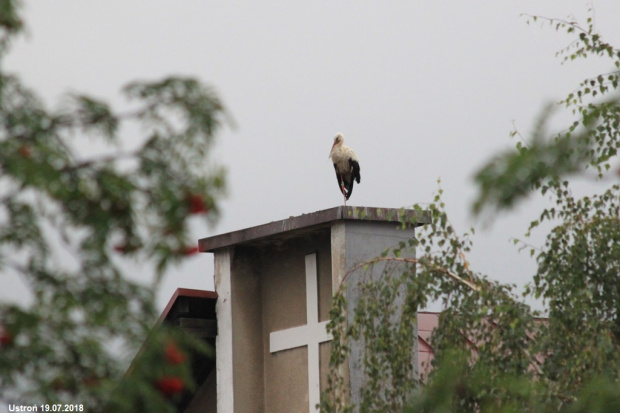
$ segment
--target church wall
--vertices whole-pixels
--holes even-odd
[[[263,342],[265,365],[265,412],[308,412],[308,397],[299,397],[308,393],[308,351],[306,346],[272,353],[269,352],[269,333],[307,324],[306,313],[307,309],[305,279],[305,255],[317,252],[317,265],[319,290],[319,322],[327,319],[331,302],[331,273],[329,227],[288,241],[277,246],[265,247],[262,253],[263,259],[262,273],[263,279]],[[327,375],[327,364],[322,362],[322,377]]]
[[[329,232],[326,232],[325,239],[320,241],[321,248],[318,252],[318,272],[319,294],[319,321],[324,321],[329,320],[329,312],[331,308],[333,291],[332,286],[332,275],[331,252]],[[320,375],[320,385],[322,391],[327,387],[327,379],[329,372],[329,363],[331,347],[330,342],[326,342],[319,345]]]
[[[345,273],[359,264],[380,256],[387,248],[397,247],[400,241],[406,242],[414,236],[414,228],[401,230],[399,226],[392,223],[371,223],[360,221],[347,221],[345,225]],[[362,361],[364,346],[361,340],[350,342],[351,354],[349,358],[349,380],[351,401],[357,405],[361,403],[361,390],[364,384],[364,378]],[[382,263],[377,263],[368,271],[361,270],[349,275],[347,279],[347,309],[349,323],[353,322],[354,311],[362,291],[358,284],[360,278],[368,280],[386,276],[383,272],[386,265]],[[403,251],[403,257],[415,258],[415,251],[411,252],[409,256]],[[416,352],[412,356],[412,364],[417,367]],[[398,272],[389,274],[397,277]]]
[[[264,394],[262,322],[261,314],[262,310],[261,277],[260,269],[262,256],[255,248],[237,247],[234,250],[231,273],[232,303],[232,318],[233,334],[232,338],[233,350],[233,381],[234,389],[243,389],[243,391],[234,391],[234,399],[235,413],[259,413],[264,412]]]
[[[400,211],[371,208],[339,207],[200,240],[202,250],[215,253],[215,284],[218,295],[217,310],[218,323],[217,352],[217,396],[218,412],[308,412],[308,359],[315,366],[319,364],[320,390],[325,389],[329,370],[329,344],[322,324],[311,323],[314,329],[307,329],[306,268],[309,280],[313,279],[316,270],[318,289],[318,322],[328,320],[333,293],[338,288],[348,270],[357,264],[380,255],[385,249],[413,236],[413,229],[402,231],[396,229],[399,225],[389,216]],[[352,355],[340,373],[350,385],[352,401],[357,403],[364,378],[359,361],[363,348],[354,342]],[[347,279],[347,312],[350,322],[359,296],[355,274]],[[310,371],[315,385],[310,387],[313,401],[318,398],[316,368]],[[309,341],[313,351],[309,352],[308,345],[286,349]],[[416,223],[422,223],[429,218],[421,215]],[[378,268],[372,276],[381,276]],[[311,284],[310,295],[315,298]],[[285,331],[295,327],[292,334]],[[320,355],[316,361],[317,347]],[[316,269],[313,260],[316,253]],[[269,349],[273,343],[274,353]]]
[[[224,413],[234,412],[234,402],[233,365],[232,312],[231,277],[231,267],[232,257],[234,249],[229,247],[218,250],[214,255],[215,279],[215,284],[217,289],[218,299],[216,305],[216,309],[218,324],[218,331],[216,339],[216,370],[217,412]]]

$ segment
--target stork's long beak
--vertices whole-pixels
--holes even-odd
[[[331,152],[332,152],[334,147],[336,146],[338,142],[334,142],[334,145],[333,143],[332,147],[330,151],[330,155],[329,153],[328,158],[331,156]]]

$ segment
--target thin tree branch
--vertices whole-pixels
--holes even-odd
[[[345,275],[340,284],[341,287],[350,274],[366,266],[372,265],[382,261],[401,262],[424,265],[432,271],[435,271],[443,273],[447,275],[454,280],[465,285],[471,289],[477,292],[481,291],[480,287],[475,284],[471,281],[467,280],[452,272],[442,267],[434,267],[422,262],[417,259],[397,257],[378,257],[368,261],[357,265],[349,270]]]

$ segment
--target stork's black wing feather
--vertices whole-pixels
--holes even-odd
[[[354,180],[359,184],[361,179],[359,163],[355,160],[353,159],[349,159],[349,163],[351,168],[352,174],[352,180]]]
[[[359,184],[361,179],[359,163],[355,160],[351,158],[349,160],[350,169],[351,173],[349,182],[345,182],[346,186],[346,194],[345,194],[347,201],[352,194],[354,183],[355,181]]]

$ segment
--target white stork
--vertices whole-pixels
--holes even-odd
[[[354,182],[355,181],[359,184],[361,179],[359,161],[354,151],[343,144],[344,140],[343,134],[339,133],[335,136],[333,145],[329,156],[333,162],[339,187],[344,197],[344,203],[346,207],[346,202],[352,194]]]

